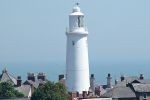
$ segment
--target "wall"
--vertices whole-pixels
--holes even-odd
[[[112,100],[112,98],[90,98],[88,99],[78,99],[81,100]]]

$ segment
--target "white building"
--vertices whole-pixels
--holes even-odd
[[[69,30],[70,31],[66,32],[67,38],[67,48],[66,65],[66,85],[69,92],[78,91],[76,92],[82,93],[82,91],[88,91],[90,86],[89,75],[89,67],[88,50],[88,44],[87,40],[88,32],[84,24],[84,15],[81,11],[79,5],[78,7],[78,3],[73,9],[73,10],[69,16]]]

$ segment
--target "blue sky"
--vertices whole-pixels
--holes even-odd
[[[80,3],[81,10],[85,13],[86,22],[89,32],[88,40],[89,46],[89,53],[90,63],[98,63],[109,64],[113,67],[113,64],[126,64],[131,66],[133,64],[138,66],[142,65],[142,68],[148,68],[150,65],[150,12],[149,14],[150,6],[150,0],[0,0],[0,63],[6,64],[9,63],[44,63],[49,63],[53,62],[62,63],[65,65],[66,49],[66,40],[65,31],[68,26],[68,15],[72,10],[72,8],[76,2]]]

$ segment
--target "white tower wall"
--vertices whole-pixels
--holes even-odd
[[[78,91],[76,92],[82,93],[82,91],[88,91],[90,86],[89,75],[89,67],[88,52],[88,48],[87,37],[88,33],[84,26],[83,20],[84,14],[82,13],[81,12],[79,7],[77,6],[73,8],[73,12],[69,15],[69,32],[66,33],[67,37],[67,48],[66,65],[66,84],[68,91],[72,92],[74,91]]]

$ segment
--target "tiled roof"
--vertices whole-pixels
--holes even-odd
[[[29,97],[30,94],[28,93],[31,93],[31,86],[29,85],[22,85],[19,87],[14,88],[25,95],[23,96],[25,97]]]
[[[138,80],[139,78],[135,76],[131,76],[129,77],[124,77],[126,78],[122,81],[120,81],[116,84],[117,88],[119,86],[127,86],[125,85],[134,81],[134,80]]]
[[[150,84],[145,84],[137,83],[133,83],[132,85],[133,87],[136,92],[150,92]]]
[[[42,81],[44,80],[38,79],[36,82],[40,84],[44,84],[49,80]]]
[[[136,97],[135,93],[128,87],[120,86],[119,87],[115,87],[111,89],[102,95],[102,97],[106,97],[115,98],[135,98]]]
[[[31,85],[35,88],[38,88],[39,84],[38,83],[31,80],[27,80],[22,84],[27,85]]]
[[[10,74],[8,72],[5,68],[2,72],[0,79],[1,82],[8,82],[8,81],[15,85],[17,84],[17,79]]]
[[[41,84],[45,84],[47,80],[46,81],[40,80],[33,81],[31,80],[27,80],[22,84],[25,84],[26,86],[26,84],[34,86],[35,88],[39,88],[37,87]]]
[[[139,83],[146,84],[150,84],[150,80],[148,79],[141,79],[143,80],[139,79],[137,80],[135,80],[131,83],[134,83],[136,81]]]

